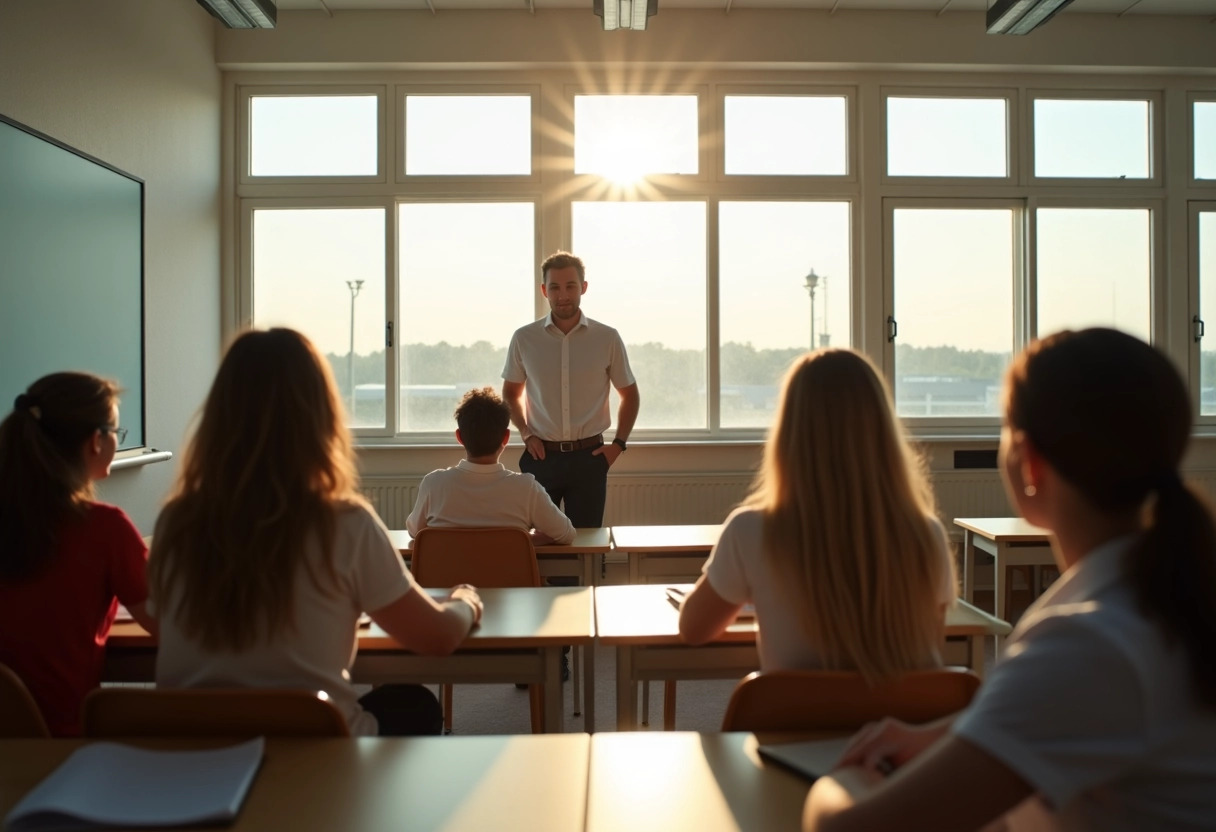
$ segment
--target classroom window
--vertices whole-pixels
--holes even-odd
[[[1197,247],[1200,309],[1199,316],[1206,326],[1216,327],[1216,210],[1199,212],[1197,225],[1198,241]],[[1211,334],[1206,334],[1200,340],[1200,414],[1207,416],[1216,415],[1216,328]]]
[[[576,174],[596,174],[620,184],[631,184],[649,174],[696,174],[699,168],[698,149],[697,95],[575,95],[574,100],[574,169]]]
[[[886,98],[887,175],[902,177],[1009,177],[1008,118],[1008,101],[1004,98],[891,97]]]
[[[250,98],[250,176],[261,177],[373,176],[378,172],[378,126],[379,98],[374,95],[328,95],[310,96],[295,95],[291,96],[254,96]]]
[[[766,428],[773,422],[781,379],[792,360],[812,347],[849,345],[850,204],[846,202],[731,202],[719,204],[719,308],[720,425],[725,428]]]
[[[1034,175],[1046,178],[1083,178],[1146,179],[1152,176],[1150,102],[1145,100],[1092,100],[1039,98],[1034,101]]]
[[[287,326],[301,331],[310,338],[329,362],[348,412],[348,423],[355,427],[384,427],[386,419],[382,390],[385,376],[385,210],[378,208],[325,208],[317,209],[260,209],[253,211],[253,323],[258,327]],[[380,396],[372,395],[378,385]]]
[[[637,424],[639,428],[707,428],[706,361],[707,334],[706,313],[706,203],[698,201],[661,202],[575,202],[572,206],[573,250],[586,262],[588,289],[581,302],[584,314],[619,330],[644,402]],[[615,415],[618,397],[613,393],[611,407]]]
[[[725,143],[725,173],[729,175],[815,175],[838,176],[847,174],[847,99],[843,96],[729,95],[724,97]]]
[[[1216,179],[1216,101],[1196,101],[1193,106],[1194,179]]]
[[[1000,415],[1000,387],[1013,347],[1016,224],[1018,213],[1013,208],[896,208],[893,212],[894,314],[896,323],[894,390],[898,414],[909,417],[991,417]]]
[[[1153,214],[1148,209],[1114,209],[1042,208],[1036,212],[1037,236],[1037,332],[1040,336],[1061,330],[1103,326],[1119,328],[1146,341],[1150,340],[1151,223]]]
[[[508,203],[410,203],[399,205],[399,256],[400,432],[449,432],[455,429],[452,413],[466,390],[488,386],[500,390],[507,346],[514,330],[535,319],[533,299],[537,284],[534,226],[535,206],[529,202]]]
[[[525,95],[406,95],[405,100],[405,166],[407,176],[436,175],[529,175],[532,170],[532,99]]]

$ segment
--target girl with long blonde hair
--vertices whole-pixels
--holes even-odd
[[[455,587],[446,599],[436,601],[415,586],[378,517],[357,493],[353,457],[344,415],[327,363],[304,336],[290,329],[245,332],[234,341],[223,359],[154,536],[150,566],[153,605],[162,625],[156,683],[169,687],[215,686],[292,687],[324,690],[346,716],[353,734],[438,733],[443,722],[433,695],[420,686],[381,686],[358,701],[348,677],[355,653],[357,621],[362,610],[408,649],[425,654],[451,653],[480,617],[481,603],[472,587]]]
[[[0,663],[6,664],[27,684],[53,735],[78,735],[81,703],[88,692],[100,684],[107,636],[120,602],[149,630],[155,631],[155,621],[145,612],[147,550],[137,529],[121,509],[95,500],[94,483],[107,477],[120,440],[118,388],[114,382],[87,373],[61,372],[42,377],[16,398],[12,412],[0,424]]]
[[[755,603],[762,669],[851,669],[876,682],[905,671],[939,665],[944,633],[944,609],[955,597],[953,565],[923,472],[905,440],[884,382],[867,358],[845,349],[821,349],[795,360],[782,383],[776,421],[766,444],[763,462],[748,500],[728,518],[698,583],[682,605],[679,628],[685,641],[699,645],[716,637],[734,620],[744,603]]]

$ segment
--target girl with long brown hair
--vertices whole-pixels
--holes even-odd
[[[245,332],[232,343],[222,362],[185,455],[179,477],[155,530],[150,567],[153,605],[161,624],[156,683],[170,687],[216,686],[291,687],[324,690],[345,715],[353,734],[439,733],[443,721],[436,698],[421,686],[384,685],[358,700],[348,677],[357,646],[356,627],[362,610],[409,650],[434,655],[452,652],[480,617],[481,603],[474,589],[463,585],[438,602],[416,587],[376,514],[357,493],[352,451],[342,409],[327,363],[304,336],[290,329]]]
[[[138,531],[120,508],[95,501],[93,483],[107,477],[123,430],[119,425],[118,388],[113,382],[86,373],[62,372],[42,377],[15,399],[13,410],[0,425],[0,662],[11,667],[30,689],[53,735],[79,735],[79,710],[85,694],[100,683],[106,638],[120,602],[146,627],[155,631],[155,623],[145,611],[147,550]]]
[[[852,669],[875,681],[906,671],[939,665],[944,633],[944,610],[955,597],[952,563],[920,464],[908,448],[884,382],[867,358],[846,349],[820,349],[796,360],[783,381],[776,422],[767,441],[762,465],[749,499],[728,518],[698,583],[682,605],[679,630],[686,642],[705,643],[724,631],[746,602],[755,602],[761,669]]]
[[[1216,526],[1205,502],[1180,479],[1179,467],[1191,433],[1192,411],[1183,381],[1166,356],[1132,336],[1108,328],[1059,333],[1034,344],[1014,361],[1007,374],[1000,463],[1009,495],[1024,518],[1051,531],[1061,578],[1021,617],[1001,661],[962,715],[920,727],[885,720],[861,732],[831,777],[818,780],[806,804],[806,830],[973,830],[1000,818],[1009,830],[1209,830],[1216,826]]]

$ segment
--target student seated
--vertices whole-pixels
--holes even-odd
[[[423,686],[384,684],[358,700],[348,676],[357,646],[357,622],[362,610],[409,651],[439,656],[455,650],[481,616],[481,602],[474,588],[460,585],[439,601],[417,588],[375,513],[356,492],[356,473],[344,414],[327,363],[305,337],[287,328],[242,333],[227,351],[208,396],[196,432],[188,444],[175,487],[156,526],[149,568],[152,606],[162,625],[155,679],[160,687],[286,687],[326,691],[356,735],[440,733],[443,718],[436,698]]]
[[[468,391],[455,411],[456,437],[465,450],[465,458],[454,467],[432,471],[421,482],[417,499],[405,525],[412,536],[427,527],[508,527],[533,530],[536,544],[572,542],[575,528],[531,474],[520,474],[507,469],[498,461],[510,438],[508,407],[491,387]]]
[[[74,736],[80,733],[80,708],[85,695],[100,684],[107,636],[120,601],[146,629],[155,632],[155,623],[145,610],[147,550],[138,531],[122,509],[94,501],[94,482],[107,477],[124,429],[119,427],[118,388],[113,382],[84,373],[63,372],[41,378],[15,399],[13,411],[0,425],[0,662],[9,666],[28,686],[53,736]]]
[[[1193,412],[1182,379],[1166,356],[1131,336],[1107,328],[1048,336],[1015,359],[1007,374],[1000,453],[1002,474],[1011,499],[1027,521],[1050,530],[1062,577],[1026,611],[1007,643],[1006,652],[969,707],[956,717],[917,728],[887,720],[861,731],[832,776],[817,781],[805,805],[805,830],[974,830],[999,818],[1008,830],[1208,830],[1216,828],[1216,530],[1210,510],[1180,478],[1179,466],[1189,439]]]
[[[930,489],[904,438],[885,384],[868,359],[847,349],[821,349],[797,359],[784,378],[776,419],[751,496],[728,519],[696,585],[680,607],[680,637],[693,645],[708,642],[723,632],[746,602],[755,603],[761,669],[848,669],[875,681],[909,670],[940,666],[946,606],[956,598],[953,565],[942,528],[934,516]]]

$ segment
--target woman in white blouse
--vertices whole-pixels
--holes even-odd
[[[1195,830],[1216,828],[1216,530],[1210,510],[1180,479],[1178,468],[1189,438],[1193,412],[1182,380],[1166,356],[1131,336],[1106,328],[1056,334],[1033,345],[1013,362],[1007,378],[1001,466],[1009,494],[1026,520],[1053,531],[1055,554],[1063,575],[1025,614],[1008,642],[1006,653],[969,708],[957,717],[917,728],[886,720],[860,732],[833,775],[817,782],[807,799],[805,830],[976,829],[987,825],[1014,830]]]

